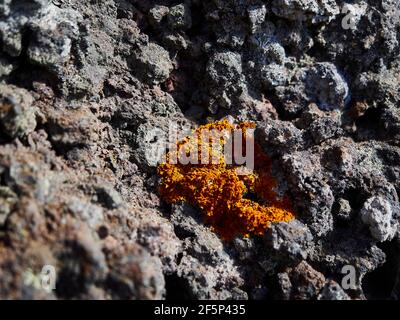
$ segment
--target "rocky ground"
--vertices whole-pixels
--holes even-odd
[[[47,299],[373,299],[400,299],[400,107],[400,43],[400,6],[396,0],[343,1],[339,0],[87,0],[0,0],[0,298]],[[273,160],[274,174],[293,201],[297,218],[291,222],[275,224],[261,237],[223,241],[204,223],[198,210],[185,204],[168,206],[157,194],[158,179],[155,165],[145,154],[155,145],[157,129],[165,132],[171,122],[194,126],[226,117],[257,122],[256,138]],[[41,287],[40,273],[44,265],[53,265],[57,273],[56,290],[46,291]],[[354,266],[356,278],[351,287],[343,286],[343,266]]]

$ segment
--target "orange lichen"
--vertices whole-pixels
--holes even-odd
[[[250,122],[243,122],[237,125],[224,120],[201,126],[195,130],[192,136],[188,136],[182,140],[177,142],[176,147],[166,155],[165,161],[158,168],[158,173],[161,178],[160,194],[169,203],[187,202],[201,209],[204,214],[206,222],[225,239],[231,239],[236,236],[262,235],[272,222],[288,221],[292,220],[294,216],[289,199],[285,196],[280,200],[275,191],[277,184],[275,180],[271,175],[271,160],[254,141],[254,171],[247,174],[237,171],[244,168],[238,165],[227,163],[223,149],[227,140],[219,138],[218,143],[221,148],[215,148],[215,144],[202,138],[205,131],[215,130],[224,133],[225,139],[232,135],[234,130],[241,129],[244,145],[247,130],[256,126]],[[192,153],[198,156],[198,164],[186,164],[170,161],[172,157],[179,158],[180,153],[188,155]],[[246,195],[251,195],[256,198],[258,202],[245,198]],[[209,153],[201,152],[205,148]],[[205,155],[209,161],[205,164]]]

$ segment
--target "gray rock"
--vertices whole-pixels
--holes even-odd
[[[309,105],[310,102],[315,101],[307,94],[305,81],[307,68],[301,68],[292,73],[288,74],[287,81],[291,85],[281,85],[274,88],[274,90],[279,102],[282,106],[282,108],[287,115],[292,116],[298,114]]]
[[[47,120],[47,128],[51,136],[51,140],[55,146],[61,148],[59,149],[66,148],[82,147],[84,146],[88,147],[100,138],[99,132],[101,131],[102,125],[96,117],[86,108],[82,108],[80,109],[63,109],[55,111]]]
[[[339,284],[332,280],[328,281],[325,285],[318,296],[318,300],[350,300],[350,298],[344,291],[340,286]]]
[[[276,148],[277,151],[281,151],[286,148],[291,148],[294,150],[301,148],[304,142],[303,138],[303,134],[302,130],[298,129],[290,122],[278,120],[269,120],[264,124],[263,124],[257,128],[257,136],[260,142],[266,149],[272,151],[271,148]]]
[[[104,216],[102,208],[93,204],[85,202],[80,199],[76,198],[71,200],[67,205],[68,208],[73,215],[78,217],[87,222],[91,228],[97,228],[102,224],[104,220]]]
[[[32,132],[36,127],[36,109],[32,106],[33,102],[33,98],[27,90],[13,86],[0,85],[0,122],[1,128],[6,134],[12,138],[22,137]]]
[[[168,15],[169,11],[169,8],[165,6],[159,5],[157,5],[155,6],[149,10],[149,14],[150,22],[153,26],[158,26],[163,18]]]
[[[0,226],[1,228],[4,224],[13,207],[17,201],[17,196],[10,188],[2,186],[0,186]]]
[[[190,28],[192,23],[190,7],[186,4],[179,4],[170,8],[168,14],[168,20],[169,26],[173,29],[179,29],[181,28],[186,29]]]
[[[62,64],[68,61],[71,49],[72,42],[70,38],[63,36],[59,34],[52,34],[52,32],[47,30],[40,30],[40,28],[36,34],[36,38],[34,42],[29,46],[28,51],[28,56],[31,61],[40,65],[52,67],[52,66]]]
[[[330,63],[317,63],[307,71],[306,82],[306,91],[313,101],[323,110],[330,110],[338,108],[340,109],[344,107],[347,101],[349,94],[349,90],[347,82],[345,80],[334,65]]]
[[[263,51],[269,45],[274,42],[276,42],[276,27],[273,23],[269,21],[265,21],[254,33],[254,34],[249,37],[249,42],[256,48]]]
[[[170,73],[173,69],[173,66],[168,53],[165,49],[158,45],[154,43],[150,43],[147,45],[139,46],[138,50],[134,51],[132,59],[132,67],[137,75],[150,84],[157,84],[165,81],[169,77]]]
[[[272,10],[275,14],[281,17],[291,20],[301,22],[309,22],[313,23],[328,22],[332,20],[339,12],[339,8],[335,1],[329,0],[318,1],[314,0],[279,0],[273,2]]]
[[[237,53],[229,51],[215,52],[208,61],[206,69],[208,86],[212,100],[210,104],[210,109],[215,111],[219,107],[227,108],[227,109],[231,108],[235,101],[245,89],[243,85],[244,77],[243,79],[241,56]]]
[[[344,220],[348,220],[351,218],[352,210],[351,206],[348,200],[342,198],[338,200],[337,206],[337,210],[336,214],[339,218]]]
[[[97,186],[96,189],[97,195],[100,201],[104,203],[109,209],[115,209],[121,207],[124,203],[122,198],[120,194],[113,188],[109,186]]]
[[[232,82],[236,77],[240,77],[242,70],[241,58],[239,54],[233,52],[227,51],[219,52],[214,54],[208,63],[207,68],[208,75],[213,83],[217,84],[226,88],[227,87],[232,84]]]
[[[138,215],[139,219],[137,219],[134,240],[149,251],[149,253],[160,258],[162,265],[163,271],[168,274],[176,273],[178,256],[182,251],[182,243],[176,234],[173,226],[170,221],[160,216],[158,211],[152,210],[147,210],[139,213]]]
[[[308,253],[312,248],[313,237],[307,227],[298,220],[294,220],[288,223],[279,223],[272,226],[267,231],[265,237],[266,245],[274,250],[279,255],[287,255],[290,260],[306,260]]]
[[[62,29],[77,30],[77,24],[80,16],[76,11],[68,9],[61,9],[53,5],[51,1],[45,0],[36,0],[34,1],[20,1],[15,7],[7,1],[3,4],[2,12],[5,18],[0,24],[0,37],[3,42],[3,49],[10,55],[14,57],[19,56],[22,51],[22,35],[23,29],[29,26],[33,31],[37,42],[29,48],[28,53],[32,60],[39,62],[52,64],[66,58],[69,55],[71,39],[64,37]],[[47,38],[51,31],[57,31],[51,37]],[[41,53],[45,57],[40,57]]]
[[[316,144],[319,144],[328,139],[331,139],[340,136],[342,133],[340,118],[331,116],[333,117],[323,117],[311,123],[309,130],[308,130]]]
[[[380,242],[393,239],[398,230],[398,222],[393,215],[392,205],[389,201],[381,197],[371,197],[364,203],[363,207],[360,212],[361,220],[368,226],[373,238]]]
[[[13,64],[5,58],[1,57],[1,54],[0,57],[0,80],[11,74],[12,72],[15,68]]]
[[[325,282],[325,278],[323,274],[314,269],[306,262],[302,261],[293,268],[289,268],[283,273],[278,273],[278,281],[280,285],[282,290],[281,294],[281,298],[286,300],[291,299],[297,299],[304,300],[315,299],[320,291],[323,287]]]
[[[260,27],[265,20],[267,9],[265,5],[263,4],[259,4],[261,5],[254,5],[249,7],[248,10],[248,14],[250,22],[251,33],[255,33]]]
[[[304,213],[301,217],[308,226],[314,235],[320,236],[328,234],[333,228],[333,222],[332,209],[334,201],[334,196],[332,188],[329,184],[323,181],[324,172],[321,167],[320,163],[316,156],[311,154],[307,151],[299,151],[288,155],[283,156],[283,163],[289,184],[292,184],[295,190],[294,199],[302,199],[301,204],[299,202],[299,209]]]
[[[162,272],[161,263],[159,259],[150,255],[146,250],[138,246],[129,249],[130,254],[118,258],[109,275],[107,281],[111,287],[117,288],[116,289],[112,297],[120,299],[144,299],[148,300],[153,299],[163,299],[165,296],[165,280]]]
[[[261,80],[264,85],[268,88],[280,86],[284,86],[288,79],[287,69],[284,66],[277,64],[272,63],[263,67],[261,71]]]
[[[183,242],[183,251],[182,259],[177,267],[177,276],[186,284],[188,297],[199,299],[247,299],[247,294],[243,289],[244,282],[234,261],[224,249],[224,244],[215,233],[201,223],[201,219],[198,212],[189,206],[174,206],[172,219],[176,232]]]
[[[71,295],[83,292],[92,284],[100,281],[104,281],[108,272],[108,268],[105,256],[101,249],[100,245],[92,235],[89,229],[82,227],[76,230],[76,233],[72,239],[68,239],[65,243],[65,247],[58,254],[62,262],[59,267],[58,276],[62,283],[61,287],[58,287],[59,295],[69,299]],[[71,281],[67,281],[66,279],[70,279]]]
[[[271,63],[275,63],[279,65],[283,65],[286,59],[286,55],[284,47],[279,43],[275,41],[268,44],[263,48],[268,62]]]

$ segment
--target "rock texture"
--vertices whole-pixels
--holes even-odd
[[[0,0],[0,298],[39,299],[353,299],[398,298],[400,270],[398,257],[400,228],[400,137],[399,45],[400,10],[396,0],[368,0],[351,2],[338,0],[277,1],[245,0],[110,0],[88,1],[66,0]],[[157,195],[156,160],[148,155],[155,151],[163,153],[161,137],[172,123],[182,130],[227,116],[237,121],[249,120],[257,123],[256,139],[273,160],[273,171],[281,189],[291,195],[297,220],[273,225],[263,237],[222,241],[202,220],[198,210],[184,204],[169,206]],[[56,274],[55,290],[45,291],[41,285],[41,269],[47,265],[55,266]],[[343,268],[346,264],[355,267],[354,285],[349,288],[343,285]]]

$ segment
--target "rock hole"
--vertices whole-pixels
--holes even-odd
[[[166,275],[165,277],[166,299],[167,300],[185,300],[190,299],[190,296],[186,289],[187,286],[185,285],[184,281],[175,274],[171,274],[173,275]]]
[[[399,296],[400,283],[397,283],[400,269],[400,245],[397,239],[391,241],[387,241],[377,245],[379,248],[383,250],[386,255],[386,260],[384,264],[365,276],[362,285],[363,290],[365,295],[368,300],[384,300],[396,298],[396,291],[398,300]]]

